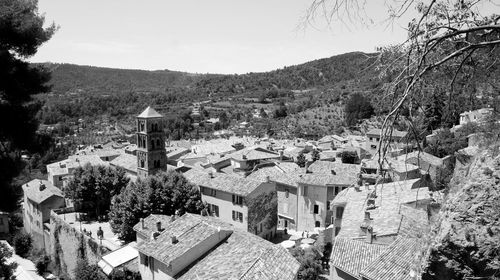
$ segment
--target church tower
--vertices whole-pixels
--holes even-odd
[[[137,173],[138,177],[143,179],[150,175],[152,175],[161,170],[166,170],[167,160],[164,138],[163,125],[163,116],[149,106],[137,117]]]

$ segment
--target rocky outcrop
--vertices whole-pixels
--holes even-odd
[[[469,165],[455,171],[450,187],[450,192],[447,199],[442,206],[432,230],[432,236],[422,279],[500,279],[500,156],[498,156],[498,146],[476,156]]]

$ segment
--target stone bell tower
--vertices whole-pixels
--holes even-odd
[[[165,138],[163,128],[164,123],[163,116],[152,108],[148,106],[137,118],[137,174],[139,178],[143,179],[150,175],[152,175],[161,170],[166,170],[167,160],[164,138]]]

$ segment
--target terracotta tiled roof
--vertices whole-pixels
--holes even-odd
[[[373,228],[374,232],[377,236],[392,235],[396,235],[399,233],[403,215],[410,212],[402,208],[403,205],[410,206],[415,206],[415,203],[420,204],[424,203],[430,199],[428,188],[413,188],[421,183],[420,179],[401,181],[391,183],[379,184],[377,187],[375,202],[375,209],[367,210],[367,196],[374,191],[374,186],[369,186],[368,189],[361,187],[358,191],[353,187],[341,191],[333,201],[333,205],[338,205],[345,204],[342,220],[342,226],[338,236],[349,238],[358,238],[361,236],[360,227],[364,220],[365,211],[370,212],[371,221],[370,223]]]
[[[294,279],[299,269],[300,265],[290,253],[282,247],[271,243],[266,240],[247,232],[235,230],[228,239],[196,263],[178,279],[180,280],[203,279],[236,279],[247,280],[252,279],[257,280]]]
[[[337,237],[333,241],[332,253],[330,259],[330,264],[335,267],[338,268],[354,277],[358,278],[359,273],[381,254],[388,246],[376,244],[370,244],[363,241],[353,240],[345,238]]]
[[[192,183],[197,185],[214,189],[243,196],[247,196],[263,183],[259,181],[241,177],[234,175],[222,173],[210,173],[202,170],[196,169],[192,169],[184,173],[184,176]]]
[[[443,164],[443,160],[440,158],[428,153],[424,152],[415,151],[410,153],[399,156],[396,158],[400,161],[407,162],[411,160],[413,164],[417,164],[419,162],[416,160],[419,160],[427,163],[434,166],[440,166]]]
[[[171,216],[158,214],[152,214],[145,218],[144,219],[144,229],[142,226],[142,222],[140,222],[133,227],[135,231],[140,233],[148,238],[150,238],[153,232],[157,231],[157,222],[161,222],[162,227],[164,227],[170,223],[171,221]]]
[[[399,237],[383,252],[371,263],[363,269],[360,273],[364,278],[371,280],[391,280],[395,279],[402,280],[408,280],[413,279],[410,275],[410,271],[412,268],[413,264],[416,260],[415,255],[419,253],[422,241],[417,238],[413,238]]]
[[[141,113],[141,114],[136,117],[141,118],[161,118],[164,117],[155,110],[149,106]]]
[[[137,172],[137,158],[135,155],[131,154],[122,154],[110,162],[111,165],[123,168],[126,170],[134,173]]]
[[[260,147],[251,147],[236,152],[231,154],[230,153],[230,157],[236,160],[242,161],[243,160],[255,160],[272,159],[276,159],[280,157],[277,153],[264,149]]]
[[[175,277],[182,280],[201,279],[261,279],[265,280],[278,279],[295,279],[300,265],[287,250],[280,246],[271,243],[253,234],[234,228],[230,225],[212,217],[207,217],[191,214],[186,214],[166,224],[157,239],[150,240],[137,245],[139,251],[153,257],[167,265],[173,260],[190,250],[210,236],[217,234],[219,230],[227,236],[223,241],[212,245],[212,248],[207,248],[208,252],[195,260]],[[178,241],[175,245],[171,243],[171,236],[176,236]],[[150,217],[144,220],[154,222],[158,216]],[[141,227],[140,222],[134,228]]]
[[[27,183],[22,186],[24,193],[28,198],[38,204],[42,203],[48,199],[55,196],[56,197],[64,198],[62,191],[58,188],[52,185],[49,181],[45,180],[40,180],[36,179]],[[40,190],[40,185],[44,185],[43,190]]]

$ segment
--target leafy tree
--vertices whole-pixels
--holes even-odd
[[[369,100],[360,93],[356,93],[351,95],[345,106],[345,120],[348,126],[355,125],[359,120],[364,119],[370,118],[374,114],[374,110]]]
[[[278,119],[280,118],[284,118],[288,115],[287,110],[287,109],[286,105],[282,102],[280,102],[279,108],[277,108],[274,112],[274,118]]]
[[[300,152],[298,156],[297,155],[296,163],[298,166],[302,168],[305,167],[306,163],[306,158],[303,152]]]
[[[314,162],[320,159],[320,154],[318,150],[316,149],[315,148],[312,152],[311,157],[312,155],[312,161]]]
[[[96,264],[89,264],[87,260],[84,258],[79,258],[77,261],[77,265],[74,272],[75,278],[75,279],[82,280],[106,280],[107,278],[102,274],[98,265]]]
[[[48,266],[50,262],[50,258],[48,256],[44,255],[45,256],[41,256],[37,261],[35,265],[36,266],[37,274],[41,276],[47,271]]]
[[[342,163],[353,164],[354,164],[358,161],[358,157],[356,152],[352,151],[343,151],[341,154],[341,159]]]
[[[103,165],[95,166],[88,164],[83,167],[80,167],[75,170],[73,176],[64,189],[65,195],[81,205],[83,210],[96,215],[97,216],[103,215],[109,209],[111,202],[112,196],[119,194],[122,189],[126,187],[129,182],[125,172],[122,168],[117,168],[102,166]]]
[[[425,109],[425,122],[427,125],[427,130],[431,131],[432,130],[436,129],[441,126],[442,121],[444,112],[443,112],[445,105],[444,101],[445,97],[441,91],[436,91],[431,97]]]
[[[0,4],[0,50],[0,168],[0,193],[0,208],[12,208],[15,204],[15,189],[10,185],[12,179],[19,174],[23,167],[20,161],[19,151],[25,149],[31,150],[38,126],[36,115],[42,105],[38,102],[33,101],[33,95],[46,92],[50,89],[46,84],[50,78],[49,73],[43,68],[36,66],[32,66],[25,60],[34,55],[40,45],[49,40],[56,29],[54,25],[43,29],[44,17],[38,14],[36,1],[2,0]]]
[[[12,251],[5,243],[1,242],[0,243],[0,278],[7,280],[15,280],[16,278],[13,274],[15,273],[14,272],[17,267],[17,263],[13,262],[9,263],[6,262],[12,257],[13,253]]]
[[[222,127],[223,128],[227,128],[229,126],[229,122],[230,122],[226,112],[224,111],[220,113],[219,118],[219,122],[221,123]]]
[[[321,279],[320,276],[322,272],[321,257],[316,251],[312,250],[305,250],[299,247],[298,247],[291,250],[291,253],[296,259],[300,264],[300,267],[298,273],[297,279],[302,280],[312,280]]]
[[[263,118],[268,118],[268,116],[265,110],[263,109],[265,108],[261,108],[260,111],[260,117]]]
[[[113,270],[113,271],[110,276],[111,280],[141,280],[141,276],[139,272],[136,272],[125,269],[120,269],[116,270]]]
[[[150,214],[157,214],[174,215],[178,209],[181,215],[186,212],[193,213],[199,213],[203,208],[200,191],[193,184],[189,183],[182,174],[172,171],[168,171],[149,177],[145,180],[139,180],[130,184],[119,194],[113,197],[110,213],[109,214],[110,222],[113,232],[117,233],[120,239],[127,241],[135,240],[135,233],[132,228],[141,218],[145,218]]]
[[[15,236],[14,241],[14,246],[16,254],[22,257],[27,257],[30,252],[32,248],[32,238],[30,234],[20,232]]]

